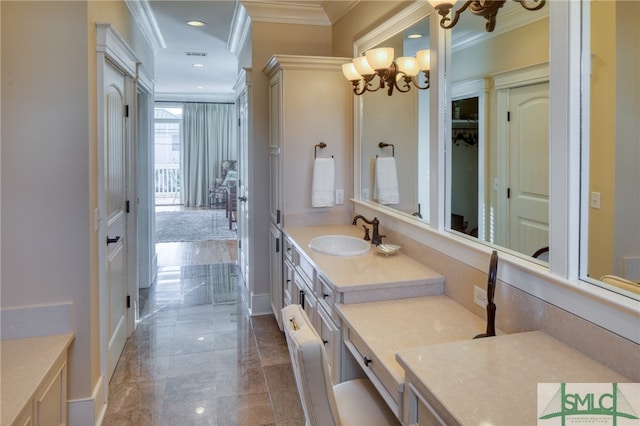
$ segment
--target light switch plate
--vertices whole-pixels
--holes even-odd
[[[598,192],[591,192],[590,205],[591,207],[596,209],[600,209],[600,193]]]

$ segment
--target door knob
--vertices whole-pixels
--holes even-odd
[[[242,202],[246,202],[247,201],[247,197],[245,196],[240,196],[239,195],[238,200]]]
[[[114,237],[116,238],[111,238],[107,236],[106,241],[107,245],[111,244],[112,243],[117,243],[121,237],[119,236]]]

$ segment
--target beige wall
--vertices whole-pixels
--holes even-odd
[[[122,1],[97,2],[67,1],[21,2],[2,1],[0,5],[2,9],[2,84],[1,101],[5,107],[2,111],[2,254],[3,258],[1,308],[72,302],[76,337],[70,349],[69,364],[69,399],[90,398],[100,373],[97,233],[93,231],[93,211],[97,206],[97,155],[96,22],[112,23],[152,73],[152,53],[133,24],[126,7]]]
[[[332,50],[333,56],[353,57],[353,45],[356,40],[361,37],[404,8],[412,2],[406,1],[365,1],[360,2],[334,25],[332,29]]]

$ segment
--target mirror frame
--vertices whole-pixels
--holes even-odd
[[[577,2],[548,2],[550,37],[555,41],[550,45],[549,66],[550,92],[554,94],[550,100],[550,178],[554,183],[550,189],[550,227],[554,230],[550,234],[549,245],[553,253],[548,268],[513,255],[501,249],[501,267],[498,273],[499,279],[518,289],[637,343],[640,343],[640,337],[637,332],[637,322],[640,317],[637,301],[586,282],[579,279],[581,146],[581,132],[583,77],[588,59],[582,48],[582,11],[585,1]],[[371,215],[379,214],[386,229],[398,232],[445,255],[452,257],[473,268],[484,271],[490,250],[488,245],[462,238],[444,230],[445,206],[444,146],[451,98],[447,96],[451,86],[446,78],[444,62],[449,54],[450,36],[439,25],[437,14],[427,7],[425,14],[431,13],[430,25],[432,57],[430,107],[430,159],[431,179],[430,224],[404,216],[393,210],[360,199],[360,119],[359,96],[354,99],[354,197],[351,201],[356,212]],[[366,36],[358,40],[360,50],[365,44]]]

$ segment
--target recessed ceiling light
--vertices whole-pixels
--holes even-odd
[[[195,88],[200,89],[204,89],[204,86],[198,86]]]
[[[191,21],[187,21],[187,24],[194,27],[201,27],[205,25],[206,25],[206,23],[202,21],[198,20],[189,20]]]
[[[201,67],[204,67],[204,64],[200,63],[195,63],[191,65],[194,65],[192,66],[197,68]]]
[[[422,35],[420,34],[412,34],[408,35],[408,38],[411,39],[415,39],[422,38]]]

